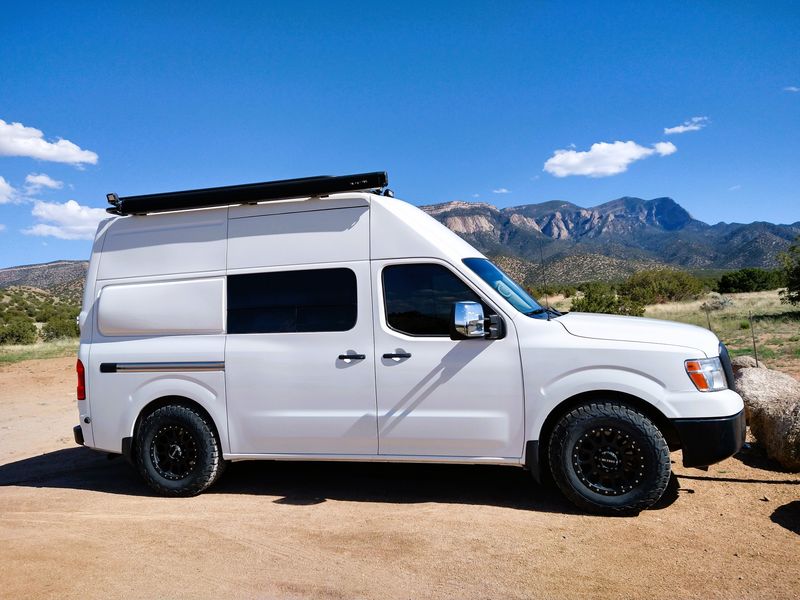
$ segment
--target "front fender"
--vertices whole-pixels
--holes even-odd
[[[533,390],[535,407],[527,420],[527,440],[538,440],[544,422],[554,409],[567,399],[582,394],[599,391],[616,392],[637,397],[654,406],[668,417],[672,416],[665,409],[664,401],[667,391],[663,382],[649,374],[638,370],[611,366],[601,366],[597,367],[582,367],[562,373]]]

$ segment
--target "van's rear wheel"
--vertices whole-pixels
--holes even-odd
[[[668,446],[661,432],[646,416],[623,404],[611,402],[581,405],[562,417],[556,425],[551,436],[548,450],[551,471],[559,488],[577,506],[590,511],[605,514],[634,514],[656,503],[667,488],[671,471]]]
[[[139,428],[136,443],[137,466],[146,483],[156,492],[165,496],[195,496],[212,485],[221,474],[225,465],[216,436],[211,425],[204,416],[189,407],[177,405],[167,405],[156,410],[145,418]]]

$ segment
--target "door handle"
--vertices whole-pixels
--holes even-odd
[[[410,358],[412,354],[405,352],[398,353],[386,353],[381,356],[385,359],[401,359]]]
[[[340,354],[338,357],[339,360],[363,360],[367,357],[366,356],[365,354]]]

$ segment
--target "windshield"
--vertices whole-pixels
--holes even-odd
[[[518,311],[528,316],[544,319],[548,318],[548,311],[540,305],[518,284],[509,277],[489,260],[481,258],[466,258],[462,262],[508,301]]]

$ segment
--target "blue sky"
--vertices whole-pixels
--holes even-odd
[[[420,205],[458,199],[506,206],[560,199],[588,207],[625,195],[649,198],[670,195],[702,221],[800,221],[800,4],[727,2],[655,3],[426,2],[156,3],[149,4],[8,2],[3,4],[0,38],[0,266],[88,256],[90,232],[109,191],[125,195],[314,175],[386,169],[397,196]]]

